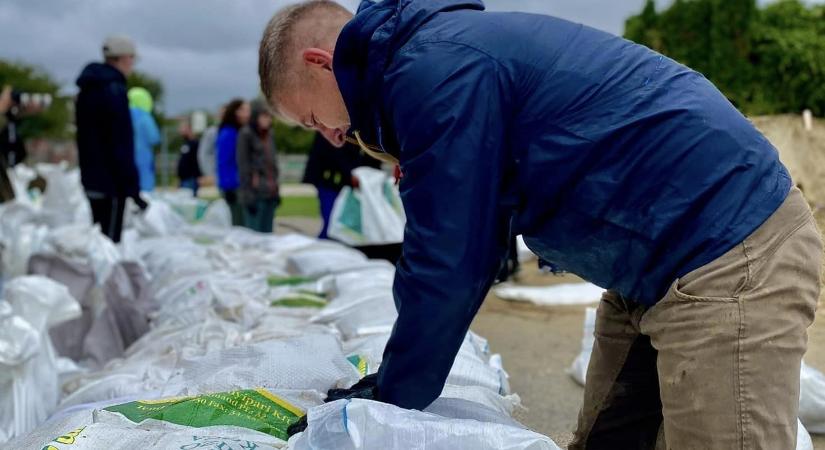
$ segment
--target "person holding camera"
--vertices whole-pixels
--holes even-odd
[[[5,152],[0,152],[0,203],[14,199],[14,192],[7,174],[8,164],[6,160]],[[12,106],[12,90],[10,86],[5,86],[0,93],[0,130],[5,130],[7,123],[6,114]]]
[[[126,77],[132,72],[136,54],[135,45],[128,37],[113,36],[106,39],[103,45],[104,63],[92,63],[86,66],[76,81],[80,90],[76,102],[77,144],[82,183],[90,202],[94,222],[100,225],[102,232],[115,242],[119,242],[122,228],[125,200],[130,197],[144,210],[147,204],[139,197],[139,177],[135,162],[133,130],[127,95]]]

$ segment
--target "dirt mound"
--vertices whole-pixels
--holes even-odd
[[[752,118],[753,122],[779,150],[781,159],[788,168],[796,184],[801,186],[809,202],[820,208],[825,207],[825,120],[815,119],[812,131],[805,131],[801,115],[784,115],[780,116],[769,116]]]

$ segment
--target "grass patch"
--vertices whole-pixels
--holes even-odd
[[[276,217],[300,217],[319,218],[320,216],[319,202],[316,196],[290,196],[288,197],[284,197],[276,212]]]

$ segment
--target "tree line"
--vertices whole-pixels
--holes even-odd
[[[743,112],[750,115],[797,113],[810,108],[816,116],[825,116],[825,5],[809,5],[797,0],[780,0],[760,8],[754,0],[676,0],[666,9],[658,12],[654,0],[647,0],[642,12],[626,20],[625,37],[666,55],[704,74]]]

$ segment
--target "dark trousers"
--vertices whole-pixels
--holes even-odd
[[[230,209],[232,224],[234,226],[244,226],[244,216],[243,207],[240,203],[237,196],[237,190],[227,190],[222,192],[223,197]]]
[[[318,192],[318,196],[321,214],[323,222],[323,226],[319,236],[320,239],[328,239],[328,235],[327,235],[330,217],[334,204],[339,192],[335,190],[318,186],[316,186]]]
[[[258,199],[244,206],[244,227],[263,233],[273,233],[273,224],[275,215],[275,211],[278,205],[278,199]]]
[[[188,178],[180,180],[180,187],[189,189],[193,191],[193,196],[197,197],[198,193],[199,186],[198,182],[198,178]]]
[[[122,229],[125,204],[125,198],[115,197],[104,197],[100,198],[89,198],[93,218],[93,222],[100,225],[101,231],[115,243],[120,241]]]

